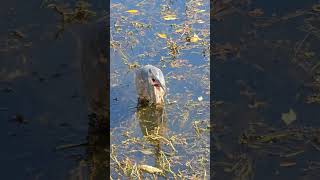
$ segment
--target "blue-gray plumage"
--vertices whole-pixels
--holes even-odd
[[[139,100],[145,100],[155,104],[163,104],[164,102],[164,96],[166,92],[166,87],[164,77],[162,71],[158,68],[154,66],[150,65],[146,65],[141,68],[137,70],[135,76],[135,80],[136,88]]]

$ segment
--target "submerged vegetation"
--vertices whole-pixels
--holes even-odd
[[[124,176],[131,177],[135,177],[139,179],[153,178],[157,175],[165,177],[170,177],[186,179],[199,178],[203,179],[209,176],[209,171],[208,167],[209,145],[205,137],[201,136],[208,136],[208,131],[204,132],[202,127],[196,127],[192,133],[183,133],[175,134],[173,132],[168,135],[168,130],[165,114],[153,114],[155,109],[147,107],[137,111],[136,118],[132,125],[119,128],[114,128],[122,133],[120,137],[113,131],[112,136],[111,163],[112,177],[120,177]],[[143,136],[140,136],[138,132],[133,131],[142,131]],[[140,129],[136,127],[140,125]],[[198,132],[196,136],[195,131]]]

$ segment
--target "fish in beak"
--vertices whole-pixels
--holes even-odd
[[[163,84],[156,78],[152,78],[151,81],[151,83],[153,87],[155,100],[155,104],[163,104],[164,102],[164,96],[166,92],[166,88],[164,84]]]

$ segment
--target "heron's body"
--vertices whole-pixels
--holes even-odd
[[[164,102],[164,97],[166,90],[165,82],[164,77],[162,71],[158,68],[154,66],[150,65],[146,65],[136,71],[135,78],[135,80],[136,88],[139,100],[145,101],[145,100],[151,103],[156,104],[163,104]]]

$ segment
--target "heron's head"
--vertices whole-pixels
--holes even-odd
[[[163,104],[164,102],[164,97],[166,93],[166,89],[164,77],[162,71],[158,68],[151,65],[147,65],[144,67],[147,74],[147,78],[148,90],[147,90],[151,101],[156,104]]]

